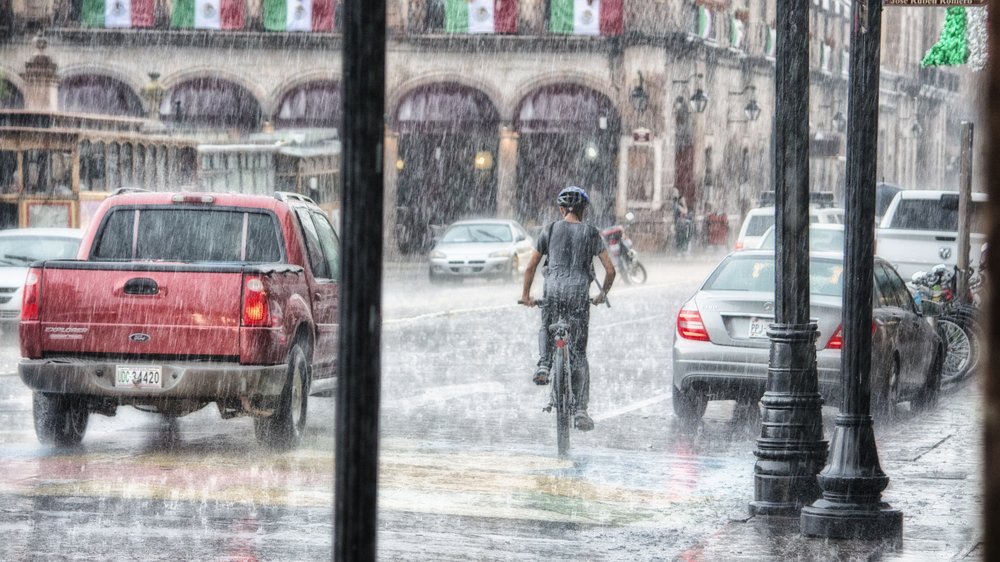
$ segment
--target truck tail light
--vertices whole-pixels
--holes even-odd
[[[682,307],[677,316],[676,325],[679,336],[685,339],[700,341],[710,341],[710,337],[705,328],[704,323],[696,305],[692,302],[689,302]]]
[[[40,278],[41,270],[36,268],[30,268],[27,274],[23,292],[23,296],[21,314],[21,321],[35,321],[39,320],[40,306]]]
[[[271,325],[271,319],[268,295],[265,289],[265,285],[261,278],[257,277],[249,277],[245,279],[243,296],[242,315],[242,325],[246,327],[262,327]]]

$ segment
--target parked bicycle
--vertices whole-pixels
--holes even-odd
[[[553,342],[553,355],[550,370],[550,394],[548,404],[543,408],[543,412],[551,412],[554,408],[556,415],[557,441],[557,451],[560,458],[567,457],[570,449],[570,431],[577,409],[575,394],[573,388],[571,343],[573,335],[569,324],[559,311],[558,319],[547,327]],[[555,305],[543,298],[535,301],[535,305],[543,308]],[[610,303],[605,299],[605,304],[610,307]]]
[[[916,300],[930,300],[941,304],[942,313],[937,319],[937,326],[946,344],[946,354],[941,376],[942,384],[959,381],[973,373],[978,366],[981,354],[980,331],[977,312],[975,295],[981,282],[978,276],[970,274],[970,294],[961,300],[956,293],[957,281],[957,268],[939,264],[927,272],[915,272],[908,284]]]

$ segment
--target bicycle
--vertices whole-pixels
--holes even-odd
[[[548,331],[553,340],[553,351],[552,364],[550,368],[550,391],[549,404],[543,408],[543,412],[551,412],[554,407],[556,414],[557,440],[557,449],[559,458],[565,458],[568,454],[570,447],[570,426],[576,415],[576,400],[572,385],[571,340],[570,325],[563,317],[561,311],[556,321],[548,325]],[[535,301],[535,306],[542,308],[554,305],[543,298]],[[605,299],[605,304],[610,308],[610,303]],[[517,302],[523,305],[523,300]]]

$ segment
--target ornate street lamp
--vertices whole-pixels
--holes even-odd
[[[632,89],[630,96],[630,103],[637,113],[641,114],[645,112],[648,106],[649,96],[644,87],[644,83],[642,73],[638,71],[639,84]]]
[[[703,113],[707,106],[709,99],[702,89],[698,88],[689,100],[692,110],[697,113]]]
[[[706,94],[703,89],[699,87],[695,91],[689,98],[688,103],[691,111],[698,113],[703,113],[706,109],[710,99]],[[688,84],[692,78],[696,78],[700,79],[704,76],[700,73],[695,73],[683,80],[673,80],[672,84]]]

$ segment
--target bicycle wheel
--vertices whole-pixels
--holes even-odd
[[[643,265],[637,261],[633,261],[627,272],[626,278],[630,279],[631,283],[636,284],[642,284],[646,282],[647,278],[647,272]]]
[[[555,354],[553,372],[554,378],[553,383],[554,387],[557,431],[557,447],[559,458],[567,457],[570,447],[570,427],[572,419],[572,413],[571,408],[572,402],[571,390],[569,382],[570,375],[567,371],[568,362],[565,356],[568,352],[568,348],[561,348]]]

